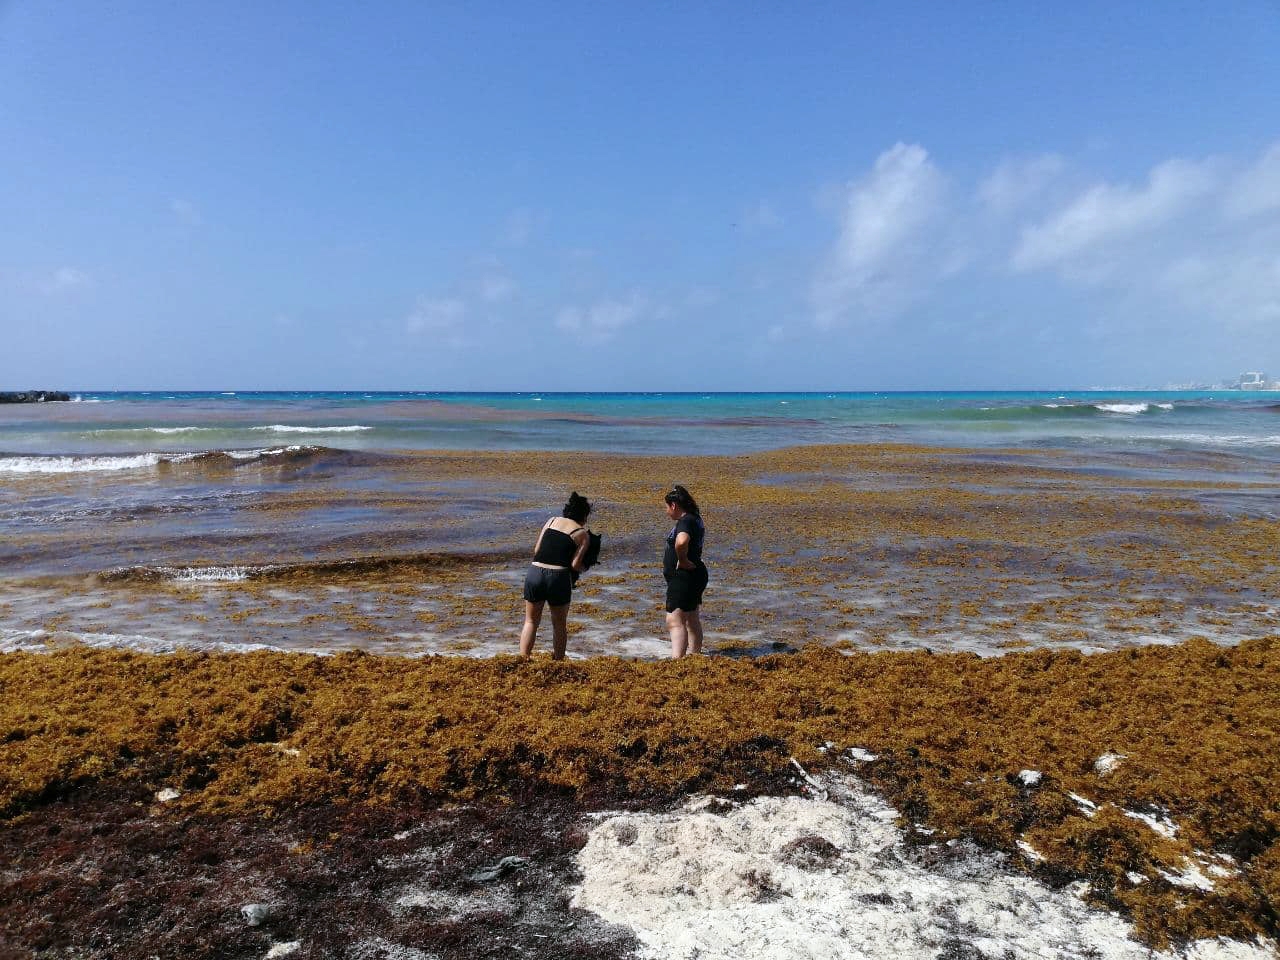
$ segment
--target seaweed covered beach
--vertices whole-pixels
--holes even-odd
[[[1179,956],[1219,960],[1270,955],[1280,931],[1280,525],[1274,507],[1280,471],[1270,460],[1222,453],[939,448],[889,444],[813,446],[697,458],[563,452],[359,452],[303,447],[246,457],[201,456],[117,471],[49,473],[5,480],[6,575],[0,583],[0,955],[51,957],[775,957]],[[573,488],[591,496],[605,562],[582,579],[570,617],[569,662],[514,658],[520,580],[537,527]],[[660,581],[661,493],[674,479],[689,485],[706,509],[712,584],[706,600],[709,657],[665,663]]]
[[[1037,651],[995,657],[917,652],[843,654],[816,645],[795,656],[651,663],[604,658],[578,662],[261,653],[156,655],[87,650],[8,654],[0,662],[0,710],[4,944],[16,956],[262,956],[284,944],[301,956],[629,956],[637,946],[633,932],[568,904],[595,811],[673,811],[692,796],[711,796],[710,817],[728,817],[764,796],[826,797],[824,776],[851,776],[887,801],[904,832],[896,856],[933,871],[975,851],[1004,853],[1008,869],[1131,920],[1137,937],[1159,949],[1217,937],[1276,937],[1280,892],[1280,699],[1280,638],[1224,647],[1201,641],[1096,654]],[[804,835],[787,855],[837,890],[841,845],[825,835]],[[749,906],[787,896],[758,864],[739,879]],[[636,828],[613,825],[616,849],[635,842]],[[971,945],[982,931],[960,925],[951,940]],[[251,925],[241,909],[257,905],[265,916]]]

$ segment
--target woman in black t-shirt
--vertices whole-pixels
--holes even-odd
[[[666,603],[667,621],[673,658],[702,653],[703,631],[699,610],[709,574],[702,558],[705,529],[698,505],[685,487],[677,485],[664,498],[667,515],[676,523],[667,538],[662,569],[667,583]]]

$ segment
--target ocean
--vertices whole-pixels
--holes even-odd
[[[353,450],[585,450],[622,453],[740,453],[797,444],[892,443],[1039,448],[1230,451],[1274,460],[1280,456],[1280,392],[1176,392],[667,393],[155,392],[77,393],[78,402],[0,407],[0,473],[124,470],[150,466],[172,455],[219,451],[240,454],[281,446],[315,445]]]
[[[71,643],[143,649],[361,649],[401,655],[511,653],[521,614],[520,582],[538,526],[575,488],[598,503],[591,523],[606,536],[605,563],[575,593],[570,655],[662,656],[665,646],[656,563],[666,531],[660,495],[678,481],[705,502],[713,577],[706,613],[713,647],[734,655],[795,649],[815,641],[878,649],[952,649],[991,654],[1018,645],[1096,649],[1207,636],[1224,643],[1277,630],[1274,549],[1280,536],[1280,394],[1235,392],[669,393],[155,392],[82,392],[71,402],[0,406],[0,649],[41,649]]]

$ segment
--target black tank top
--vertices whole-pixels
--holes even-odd
[[[543,533],[540,545],[534,556],[534,561],[554,566],[571,567],[579,546],[570,535],[551,527],[547,527]]]

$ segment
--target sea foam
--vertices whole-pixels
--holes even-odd
[[[307,426],[274,424],[272,425],[260,426],[249,428],[254,430],[281,433],[340,433],[364,431],[374,429],[370,426],[360,425],[325,426]]]
[[[1147,412],[1150,408],[1150,404],[1146,403],[1114,403],[1108,404],[1104,403],[1095,405],[1096,409],[1106,412],[1121,414],[1137,414]]]
[[[24,456],[0,458],[0,473],[43,474],[113,471],[137,469],[156,466],[164,457],[160,454],[148,453],[129,456],[98,456],[82,457],[60,456]]]
[[[218,451],[199,451],[180,453],[149,453],[114,456],[105,455],[89,456],[16,456],[0,457],[0,473],[21,474],[53,474],[109,472],[154,468],[162,464],[183,464],[212,457],[225,456],[238,461],[246,461],[302,452],[318,452],[325,448],[303,445]]]

